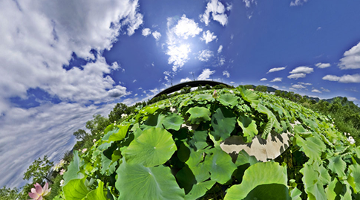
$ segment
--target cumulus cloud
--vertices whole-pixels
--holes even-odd
[[[317,89],[314,89],[310,92],[319,93],[323,93],[321,91]]]
[[[184,45],[176,46],[168,46],[168,51],[165,53],[170,56],[168,60],[169,65],[170,64],[173,64],[173,69],[174,73],[178,68],[183,66],[189,59],[188,54],[189,53],[191,52],[190,45],[186,44],[182,44]]]
[[[323,80],[334,81],[340,82],[343,83],[360,83],[360,74],[354,74],[352,75],[344,75],[340,77],[339,76],[331,75],[327,75],[322,78]]]
[[[0,152],[6,152],[6,156],[0,158],[1,178],[0,185],[6,185],[10,187],[18,187],[21,183],[22,175],[28,166],[37,158],[47,154],[54,160],[63,156],[64,151],[69,150],[75,143],[72,133],[80,128],[84,128],[85,122],[92,118],[92,115],[98,113],[107,115],[114,105],[108,104],[113,98],[128,95],[126,88],[117,84],[108,74],[121,68],[117,63],[108,64],[105,59],[100,53],[105,49],[110,49],[120,33],[126,33],[131,36],[142,23],[143,16],[138,12],[139,5],[137,0],[112,1],[108,0],[101,1],[91,0],[85,2],[81,1],[66,1],[56,0],[50,1],[40,0],[35,2],[21,1],[0,1],[0,22],[1,26],[0,37],[4,39],[0,44],[0,74],[7,74],[0,79]],[[11,105],[8,99],[12,97],[19,97],[26,100],[28,90],[36,88],[41,90],[53,97],[59,98],[62,102],[55,105],[41,101],[40,106],[27,109],[18,108]],[[88,61],[84,65],[65,69],[63,66],[68,66],[73,54]],[[93,106],[91,102],[98,104],[102,103],[103,107]],[[41,148],[37,145],[41,143]]]
[[[292,1],[290,4],[290,6],[297,6],[302,5],[308,1],[309,0],[294,0],[296,1]]]
[[[199,28],[197,23],[195,23],[195,21],[191,19],[188,19],[185,14],[184,14],[178,22],[176,26],[175,26],[173,30],[176,35],[185,39],[188,39],[188,37],[194,37],[199,34],[202,30],[203,29]]]
[[[230,73],[227,71],[223,71],[223,75],[227,77],[228,79],[230,77]]]
[[[355,97],[348,97],[348,100],[351,101],[360,101],[360,100]]]
[[[180,20],[176,21],[172,18],[167,18],[167,29],[168,27],[167,36],[167,48],[166,54],[169,55],[168,63],[173,65],[172,70],[175,72],[185,64],[189,59],[188,55],[191,51],[190,45],[186,44],[186,40],[190,37],[194,37],[200,33],[202,29],[198,27],[198,24],[194,22],[194,20],[186,18],[186,15],[183,15]]]
[[[302,66],[298,67],[294,69],[289,73],[293,74],[298,73],[303,73],[308,74],[313,72],[314,71],[313,68],[305,66]]]
[[[299,84],[296,84],[292,85],[292,87],[298,89],[303,89],[307,87],[304,86]]]
[[[306,77],[306,74],[304,73],[295,73],[297,74],[292,74],[286,77],[290,79],[295,79],[302,78]]]
[[[331,64],[329,63],[318,63],[314,66],[317,66],[319,68],[326,68],[331,66]]]
[[[217,51],[219,53],[223,52],[222,51],[223,47],[224,46],[220,45]]]
[[[209,50],[204,50],[199,52],[199,57],[197,58],[201,61],[206,62],[213,56],[213,52]]]
[[[200,15],[200,20],[206,24],[206,26],[209,24],[210,20],[210,12],[212,15],[212,19],[219,22],[221,25],[225,26],[227,23],[228,19],[226,14],[225,13],[225,8],[223,4],[217,0],[211,0],[211,1],[207,3],[206,9],[204,14]]]
[[[276,78],[275,78],[269,82],[281,82],[282,80],[282,78],[278,77]]]
[[[152,34],[153,37],[157,40],[159,40],[161,36],[161,35],[158,31],[154,31]]]
[[[287,67],[280,67],[278,68],[274,68],[270,69],[267,73],[269,73],[283,70]]]
[[[92,98],[99,99],[107,97],[107,90],[113,89],[114,80],[104,74],[117,67],[117,63],[110,65],[106,64],[105,59],[100,57],[95,63],[88,63],[80,69],[76,67],[69,70],[64,69],[62,65],[68,65],[73,52],[79,57],[87,59],[96,59],[90,51],[92,49],[99,51],[110,48],[123,28],[130,35],[137,29],[142,22],[142,16],[138,11],[138,1],[123,1],[115,3],[111,1],[91,1],[84,3],[79,1],[71,2],[57,0],[51,1],[39,1],[33,2],[0,1],[0,22],[1,26],[0,38],[7,38],[0,43],[0,51],[5,53],[0,54],[0,74],[7,74],[0,79],[0,102],[7,102],[2,99],[17,96],[26,98],[28,88],[39,88],[64,100],[77,101],[86,101]],[[8,19],[12,19],[10,24]],[[0,110],[1,114],[5,110]]]
[[[360,67],[360,41],[358,44],[354,46],[349,50],[344,53],[344,57],[340,59],[339,69],[359,69]]]
[[[210,71],[212,70],[205,68],[207,69],[204,69],[202,73],[198,76],[197,80],[208,80],[210,76],[211,75],[215,73],[215,69],[214,71]]]
[[[267,79],[268,78],[264,78],[260,79],[260,81],[266,81]]]
[[[249,8],[251,5],[251,4],[255,4],[256,6],[257,2],[254,0],[244,0],[242,1],[246,4],[244,5]]]
[[[212,41],[218,37],[208,30],[205,32],[203,32],[203,36],[200,38],[201,40],[206,42],[206,44]]]
[[[147,36],[151,34],[151,32],[150,28],[144,28],[142,31],[142,35],[145,36]]]
[[[191,79],[187,77],[185,79],[181,79],[180,82],[180,83],[184,82],[188,82],[192,80]]]

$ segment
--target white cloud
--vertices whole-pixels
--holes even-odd
[[[339,76],[331,75],[327,75],[322,78],[324,80],[333,81],[337,81],[343,83],[360,83],[360,74],[354,74],[352,75],[344,75],[340,77]]]
[[[340,59],[339,69],[359,69],[360,67],[360,41],[358,44],[354,46],[349,50],[344,53],[344,57]]]
[[[145,36],[147,36],[151,34],[151,32],[150,28],[144,28],[142,31],[142,35]]]
[[[225,64],[225,58],[221,57],[223,58],[220,58],[219,63],[220,67],[221,66]]]
[[[291,74],[298,73],[303,73],[308,74],[313,72],[314,71],[313,68],[305,66],[302,66],[298,67],[294,69],[290,72]]]
[[[294,0],[296,1],[292,1],[290,4],[290,6],[297,6],[302,5],[308,1],[309,0]]]
[[[295,79],[302,78],[306,77],[306,74],[304,73],[298,73],[296,74],[292,74],[286,77],[290,79]]]
[[[276,89],[278,89],[280,88],[276,85],[275,85],[270,86]]]
[[[271,81],[269,82],[278,82],[282,81],[282,78],[278,77],[276,78],[275,78]]]
[[[230,77],[230,73],[227,71],[223,71],[223,75],[227,77],[228,79]]]
[[[33,108],[26,109],[18,108],[11,108],[4,118],[0,122],[0,152],[6,152],[6,156],[1,156],[0,159],[1,176],[0,185],[10,187],[17,187],[28,182],[22,180],[23,174],[31,163],[36,159],[45,155],[50,156],[52,161],[58,162],[63,157],[64,153],[72,148],[76,141],[72,134],[79,129],[85,129],[85,125],[86,121],[91,120],[93,114],[100,114],[106,117],[116,104],[107,104],[99,107],[92,105],[86,106],[76,103],[63,103],[54,105],[49,103]]]
[[[224,46],[220,45],[217,51],[219,53],[223,52],[222,51],[223,47]]]
[[[360,100],[355,97],[348,97],[348,100],[351,101],[360,101]]]
[[[206,42],[206,44],[212,41],[218,37],[208,30],[205,32],[203,32],[203,36],[200,38],[201,40]]]
[[[40,1],[32,2],[0,1],[0,22],[1,26],[0,37],[5,39],[0,44],[0,61],[0,74],[7,74],[0,79],[0,102],[7,102],[2,99],[17,96],[26,98],[28,88],[39,88],[64,100],[79,101],[86,101],[94,97],[96,101],[107,96],[107,90],[112,89],[114,82],[109,76],[103,77],[107,73],[117,67],[117,63],[107,65],[104,58],[100,57],[95,63],[89,63],[83,66],[83,70],[76,68],[69,70],[64,69],[62,65],[68,65],[73,52],[79,57],[87,59],[95,59],[94,55],[90,52],[91,48],[100,51],[111,48],[122,27],[127,27],[127,32],[130,36],[139,26],[142,22],[142,15],[138,13],[138,1],[123,1],[119,2],[105,1],[90,1],[85,4],[79,1],[70,3],[65,1],[56,0],[52,1]],[[19,10],[18,6],[25,9]],[[110,29],[110,23],[114,24]],[[0,109],[0,113],[5,111]]]
[[[312,85],[312,83],[311,83],[297,82],[299,83],[297,84],[306,85]]]
[[[191,79],[187,77],[185,79],[181,79],[180,82],[180,83],[184,82],[188,82],[192,80]]]
[[[314,89],[310,92],[319,93],[323,93],[321,91],[317,89]]]
[[[280,67],[278,68],[274,68],[270,69],[267,73],[269,73],[283,70],[287,67]]]
[[[209,79],[210,75],[214,74],[215,73],[215,69],[214,71],[210,71],[212,70],[205,68],[207,69],[204,69],[202,73],[198,76],[197,80],[205,80]]]
[[[170,64],[173,64],[173,71],[177,71],[177,69],[182,67],[189,59],[188,54],[189,53],[191,52],[190,45],[186,44],[182,44],[184,45],[176,46],[168,46],[168,51],[165,53],[170,56],[168,60],[169,65]]]
[[[321,86],[321,90],[325,92],[330,92],[330,90],[326,89],[322,87]]]
[[[0,74],[7,74],[0,78],[0,152],[6,152],[6,156],[0,157],[0,178],[0,185],[6,185],[10,187],[18,187],[22,183],[22,175],[29,165],[37,158],[47,154],[54,160],[61,158],[66,150],[70,150],[75,142],[72,133],[80,128],[84,128],[85,122],[91,119],[93,114],[99,113],[106,116],[115,105],[108,104],[113,98],[128,95],[125,87],[116,84],[114,80],[108,75],[113,70],[122,69],[116,62],[109,65],[99,52],[95,57],[91,51],[101,52],[105,49],[110,49],[120,33],[126,33],[131,36],[142,23],[142,15],[138,13],[139,5],[137,0],[113,1],[109,0],[99,1],[92,0],[86,1],[67,1],[55,0],[51,1],[39,0],[34,2],[22,1],[0,1],[0,22],[1,26],[0,35],[3,39],[0,43]],[[37,88],[63,101],[55,105],[42,101],[39,106],[27,109],[18,108],[11,105],[8,98],[15,97],[26,99],[28,90]],[[66,70],[63,66],[68,66],[74,52],[80,58],[94,60],[83,65]],[[95,104],[102,103],[102,107],[91,105],[92,100]]]
[[[167,36],[167,41],[166,43],[168,48],[166,54],[170,56],[168,60],[168,64],[173,64],[172,71],[176,72],[178,68],[181,68],[189,59],[188,55],[191,51],[190,45],[184,42],[190,37],[194,37],[200,33],[202,29],[198,27],[197,23],[194,22],[194,20],[186,18],[186,15],[183,15],[180,20],[176,22],[173,18],[167,18],[167,29],[168,27]]]
[[[249,8],[251,5],[251,4],[255,4],[256,6],[257,2],[254,0],[244,0],[242,1],[246,4],[244,5]]]
[[[326,68],[331,66],[331,64],[329,63],[318,63],[314,66],[317,66],[319,68]]]
[[[295,84],[291,86],[294,88],[301,89],[307,88],[304,86],[299,84]]]
[[[206,62],[213,56],[213,52],[209,50],[202,50],[204,51],[199,51],[199,55],[198,59],[201,61]]]
[[[188,39],[188,37],[194,37],[199,34],[202,30],[202,29],[198,27],[198,24],[193,21],[195,20],[189,19],[187,18],[185,14],[184,14],[178,22],[176,26],[175,26],[173,30],[176,35],[185,39]]]
[[[212,15],[212,19],[219,22],[220,24],[224,26],[227,24],[227,20],[228,20],[227,16],[225,13],[225,8],[223,4],[217,0],[211,0],[211,1],[207,3],[206,9],[204,14],[200,15],[200,20],[206,24],[206,26],[209,24],[210,20],[210,12]]]
[[[156,40],[160,40],[158,39],[162,36],[161,35],[158,31],[154,31],[152,34],[152,35]]]
[[[268,78],[264,78],[260,79],[260,81],[266,81],[267,79]]]
[[[133,82],[134,83],[138,80],[134,79]]]

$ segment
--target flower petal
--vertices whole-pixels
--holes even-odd
[[[27,194],[31,197],[29,198],[36,199],[40,196],[36,193],[29,193]]]
[[[40,195],[42,194],[43,190],[40,184],[36,183],[35,185],[36,193]]]

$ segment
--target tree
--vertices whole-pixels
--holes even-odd
[[[95,119],[86,122],[86,128],[90,130],[92,136],[96,135],[96,134],[101,132],[111,123],[108,119],[104,117],[99,114],[97,115],[93,115],[93,118]]]
[[[254,89],[257,91],[263,92],[267,92],[267,86],[259,85]]]
[[[79,139],[83,140],[88,136],[89,136],[87,132],[86,134],[86,131],[82,129],[78,129],[77,131],[72,134],[77,138],[75,139],[81,140]]]
[[[130,114],[128,113],[127,113],[127,109],[128,109],[127,105],[122,103],[117,103],[115,107],[113,109],[108,116],[109,118],[109,120],[112,124],[114,121],[118,121],[116,120],[121,119],[121,115],[124,114]]]
[[[0,188],[0,194],[1,200],[12,200],[17,199],[19,195],[18,193],[18,189],[16,188],[13,189],[7,188],[5,186],[2,188]]]
[[[48,174],[53,165],[53,162],[49,161],[47,155],[46,155],[42,158],[44,159],[39,158],[32,163],[28,168],[24,175],[23,179],[26,180],[32,179],[32,182],[34,183],[38,183],[42,185],[43,185],[44,181],[42,180],[46,179],[46,180],[51,182],[47,177]]]

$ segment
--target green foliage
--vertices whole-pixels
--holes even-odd
[[[3,200],[12,200],[16,199],[19,195],[18,193],[18,189],[16,188],[13,189],[5,187],[4,185],[3,188],[0,188],[0,199]]]
[[[65,186],[61,189],[67,199],[220,199],[356,199],[359,191],[360,163],[360,149],[348,142],[346,137],[333,126],[331,118],[317,113],[300,105],[283,98],[260,92],[247,90],[245,86],[235,89],[217,89],[217,99],[212,96],[213,90],[198,90],[191,92],[184,88],[182,94],[177,94],[168,99],[160,100],[148,106],[136,105],[136,113],[130,113],[115,124],[111,124],[105,117],[97,116],[87,124],[91,132],[89,138],[98,137],[96,142],[91,144],[85,153],[74,152],[74,157],[64,176]],[[250,143],[258,134],[264,138],[278,139],[280,133],[289,131],[292,135],[290,145],[277,159],[267,162],[261,162],[243,150],[238,153],[227,154],[221,147],[229,137],[240,137]],[[304,101],[293,93],[274,92],[289,99]],[[350,104],[346,99],[331,107],[333,111],[339,112],[340,106]],[[318,103],[305,100],[310,107]],[[259,87],[255,90],[263,91],[263,87]],[[327,103],[321,103],[323,107],[328,107]],[[60,193],[56,198],[63,199]],[[115,110],[122,110],[120,106]]]
[[[47,155],[46,155],[42,158],[43,159],[39,158],[32,163],[28,168],[24,174],[24,175],[23,179],[26,180],[32,179],[33,184],[34,183],[38,183],[42,185],[43,185],[44,181],[44,179],[46,179],[48,174],[50,170],[53,165],[53,162],[49,161]]]

